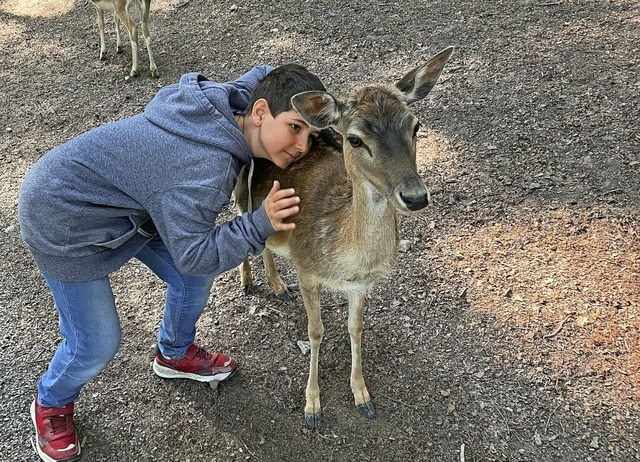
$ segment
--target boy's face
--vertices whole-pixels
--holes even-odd
[[[285,168],[294,162],[302,158],[309,151],[313,138],[319,137],[319,130],[308,125],[296,110],[283,111],[274,118],[268,108],[261,113],[259,120],[260,129],[258,138],[262,149],[254,151],[254,156],[267,158],[281,168]]]

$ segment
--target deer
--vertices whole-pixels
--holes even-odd
[[[262,256],[269,284],[277,296],[288,298],[289,288],[279,276],[273,257],[274,253],[291,261],[297,274],[299,288],[307,314],[310,351],[310,364],[305,396],[304,416],[308,428],[318,429],[321,419],[320,392],[318,382],[319,350],[325,332],[321,317],[320,295],[323,288],[343,293],[348,300],[348,331],[350,336],[352,361],[350,383],[357,411],[367,419],[374,419],[375,409],[363,377],[362,364],[362,338],[366,296],[375,283],[391,273],[397,261],[399,241],[398,214],[412,215],[422,212],[430,202],[430,192],[416,170],[416,144],[420,123],[408,106],[426,96],[435,85],[453,51],[453,47],[448,47],[423,64],[410,71],[394,85],[378,84],[355,87],[339,98],[328,92],[314,91],[300,93],[292,96],[292,105],[308,124],[322,130],[331,129],[338,144],[314,141],[307,155],[283,170],[268,161],[256,159],[251,174],[244,167],[233,194],[239,214],[258,208],[276,179],[284,187],[293,187],[300,198],[299,213],[289,219],[296,224],[294,230],[277,232],[268,238]],[[241,283],[246,294],[253,283],[249,259],[239,266]]]
[[[114,11],[114,18],[117,43],[117,52],[121,53],[122,49],[122,45],[120,33],[120,22],[122,22],[127,30],[129,35],[132,53],[132,67],[129,76],[134,77],[138,75],[138,35],[137,28],[131,16],[132,8],[137,8],[140,14],[142,28],[150,63],[150,71],[152,77],[158,77],[159,73],[156,66],[151,48],[151,39],[148,26],[150,7],[150,0],[91,0],[97,12],[100,40],[100,60],[105,60],[106,50],[104,27],[104,10],[110,10]]]

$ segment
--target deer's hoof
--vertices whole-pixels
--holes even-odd
[[[294,294],[289,290],[286,290],[281,293],[277,295],[277,298],[282,301],[286,301],[285,302],[294,300],[295,298]]]
[[[134,77],[138,76],[138,71],[136,70],[131,70],[130,75],[130,77]]]
[[[243,287],[243,295],[246,296],[250,295],[252,292],[252,286],[250,285],[248,285]]]
[[[307,424],[307,426],[311,429],[318,429],[320,425],[321,416],[320,413],[306,413],[305,411],[305,420]]]
[[[157,69],[152,69],[151,72],[151,76],[155,78],[159,77],[159,73]]]
[[[123,52],[123,46],[117,46],[116,51],[119,55],[120,54]]]
[[[277,295],[277,298],[281,300],[282,301],[291,301],[295,299],[295,293],[300,291],[299,290],[299,286],[296,284],[287,284],[283,292]]]
[[[375,416],[375,409],[373,403],[370,401],[367,403],[360,404],[356,406],[361,415],[368,419],[373,419]]]

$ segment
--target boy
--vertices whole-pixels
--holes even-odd
[[[73,419],[74,402],[83,386],[99,374],[113,358],[119,346],[121,330],[108,275],[135,256],[168,284],[165,308],[152,369],[162,378],[190,378],[204,382],[226,380],[237,368],[236,360],[223,354],[209,353],[194,343],[196,323],[205,307],[215,276],[240,264],[249,253],[260,254],[270,234],[296,226],[282,221],[298,212],[299,198],[293,189],[282,189],[276,180],[261,208],[216,227],[215,218],[230,199],[239,171],[255,157],[267,158],[283,169],[306,154],[318,130],[308,125],[291,106],[291,97],[298,92],[325,89],[320,80],[300,65],[287,65],[276,68],[258,66],[232,82],[217,84],[196,73],[183,75],[179,83],[162,88],[141,114],[93,129],[50,151],[34,165],[21,186],[18,209],[21,234],[51,290],[60,319],[60,331],[64,337],[39,384],[31,409],[39,456],[46,461],[72,461],[81,453]]]

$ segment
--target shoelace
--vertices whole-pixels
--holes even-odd
[[[67,420],[67,415],[60,415],[56,416],[50,416],[49,421],[51,427],[51,431],[55,434],[67,430],[68,425]]]
[[[200,347],[199,346],[194,356],[198,357],[198,358],[206,361],[210,361],[212,359],[214,355],[209,353],[204,349]]]

